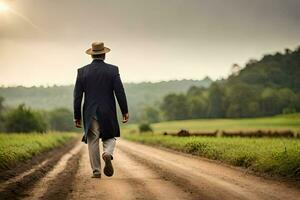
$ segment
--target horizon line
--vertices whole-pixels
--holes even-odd
[[[202,81],[206,79],[210,79],[211,81],[215,81],[220,79],[215,79],[215,80],[209,76],[205,76],[201,79],[189,79],[185,78],[179,79],[170,79],[166,80],[152,81],[147,81],[127,82],[123,82],[124,86],[126,84],[136,84],[151,83],[153,84],[158,83],[165,82],[182,81]],[[65,84],[57,84],[53,83],[55,84],[49,84],[31,85],[13,84],[6,85],[4,84],[0,84],[0,88],[4,88],[21,87],[29,88],[34,87],[58,87],[69,86],[73,86],[74,84],[75,83]],[[224,78],[223,76],[221,79]]]

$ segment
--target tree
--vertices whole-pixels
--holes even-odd
[[[207,101],[208,92],[206,88],[200,87],[192,86],[188,91],[186,94],[187,101],[189,112],[188,116],[190,117],[188,118],[202,118],[207,117],[207,115],[208,99]]]
[[[72,124],[73,119],[73,115],[71,111],[69,109],[65,108],[58,108],[56,109],[51,111],[49,115],[49,122],[51,130],[62,131],[73,131],[74,129],[73,122]]]
[[[279,106],[277,90],[276,90],[272,88],[265,88],[261,94],[260,99],[260,103],[261,111],[263,115],[273,115],[277,113],[281,112],[281,109],[278,109]]]
[[[225,96],[224,91],[219,84],[215,82],[209,87],[208,92],[209,92],[208,99],[208,116],[213,118],[220,117],[224,117],[225,114],[224,109],[224,100],[223,102],[224,96]]]
[[[203,94],[207,89],[208,88],[193,86],[191,86],[187,92],[186,95],[189,96],[199,96],[203,95]]]
[[[196,119],[197,118],[202,118],[207,117],[207,104],[208,104],[206,99],[201,95],[196,95],[198,96],[188,96],[189,113],[189,117],[192,118]]]
[[[287,88],[282,88],[277,91],[278,101],[278,112],[283,112],[284,108],[285,109],[287,113],[287,110],[289,110],[289,112],[295,112],[297,108],[297,104],[299,104],[299,102],[297,98],[297,96],[291,89]]]
[[[238,64],[234,63],[231,67],[231,75],[233,76],[237,76],[239,73],[241,69],[241,68]]]
[[[0,114],[2,114],[4,110],[4,104],[3,106],[4,99],[1,95],[0,97]]]
[[[187,99],[185,95],[183,94],[170,94],[166,96],[165,96],[162,103],[160,107],[163,112],[166,119],[169,120],[176,120],[187,119],[189,111]]]
[[[159,122],[160,120],[160,114],[158,110],[152,107],[148,106],[149,107],[145,107],[142,112],[142,118],[141,116],[142,121],[149,122],[147,123],[152,123]]]
[[[230,87],[226,95],[226,103],[227,105],[226,116],[235,118],[240,117],[255,117],[259,115],[258,95],[256,94],[258,93],[257,88],[254,87],[247,84],[241,83],[236,84]]]
[[[3,101],[4,103],[4,98],[0,96],[0,131],[4,131],[4,108]]]
[[[43,117],[37,112],[32,111],[30,108],[26,108],[24,104],[20,104],[17,108],[13,109],[7,114],[5,122],[5,128],[7,132],[14,132],[18,133],[22,132],[26,133],[31,132],[38,132],[42,133],[47,131],[47,125]]]

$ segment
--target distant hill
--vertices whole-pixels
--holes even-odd
[[[10,106],[15,106],[19,104],[24,103],[29,106],[33,108],[44,109],[48,110],[59,107],[64,107],[72,109],[73,85],[69,85],[67,86],[37,87],[24,87],[20,86],[16,87],[0,87],[0,96],[5,97],[5,105]],[[127,95],[131,116],[134,118],[144,106],[148,105],[152,105],[156,102],[161,100],[164,96],[170,93],[184,93],[192,86],[207,87],[213,82],[208,76],[202,80],[180,80],[164,81],[153,83],[149,82],[135,83],[125,83],[124,85]]]
[[[248,62],[243,69],[242,69],[236,74],[231,75],[227,80],[228,84],[235,84],[239,82],[242,82],[253,86],[260,87],[281,88],[288,88],[296,92],[300,92],[300,47],[293,51],[286,48],[284,53],[276,52],[278,53],[264,55],[262,59],[258,61],[253,59]]]
[[[300,112],[300,46],[294,50],[286,49],[284,53],[278,52],[277,53],[264,55],[262,59],[258,60],[251,60],[242,68],[235,64],[233,66],[231,75],[225,79],[215,81],[206,89],[194,87],[188,90],[185,95],[178,95],[170,94],[164,98],[160,109],[164,116],[164,120],[176,120],[196,118],[235,118],[258,117]],[[147,117],[151,120],[151,114]]]

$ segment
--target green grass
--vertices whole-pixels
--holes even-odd
[[[156,123],[151,125],[155,132],[160,132],[169,131],[171,132],[178,131],[181,129],[187,129],[191,131],[206,131],[225,130],[229,131],[250,130],[255,130],[259,129],[264,130],[286,130],[288,129],[296,132],[300,132],[300,114],[291,114],[287,115],[280,115],[272,117],[255,118],[235,119],[199,119],[191,120],[171,121]],[[127,129],[137,129],[137,124],[131,124]]]
[[[71,133],[54,133],[40,134],[36,133],[24,134],[10,134],[0,133],[0,169],[7,169],[15,165],[19,162],[26,160],[47,150],[60,146],[64,144],[71,139],[77,136],[79,134]]]
[[[298,132],[300,131],[300,114],[284,115],[266,118],[244,119],[204,119],[164,122],[151,125],[156,133],[137,134],[137,125],[132,125],[123,129],[122,136],[126,139],[151,145],[161,146],[215,160],[219,160],[232,165],[245,167],[255,171],[285,177],[300,178],[300,139],[274,138],[245,138],[235,137],[231,138],[221,137],[185,137],[163,136],[161,133],[165,131],[177,131],[181,129],[186,129],[194,131],[231,130],[284,130],[289,129]]]
[[[300,139],[255,138],[257,139],[249,138],[243,138],[235,137],[237,138],[207,137],[182,137],[166,136],[151,134],[145,134],[141,135],[133,134],[123,134],[124,138],[129,140],[151,145],[161,146],[196,155],[205,157],[210,159],[223,161],[232,165],[246,167],[258,172],[262,172],[274,175],[289,177],[300,178]]]

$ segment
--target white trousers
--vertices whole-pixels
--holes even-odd
[[[95,116],[92,120],[91,126],[88,132],[87,136],[87,140],[89,155],[90,162],[93,173],[94,174],[100,174],[101,172],[100,150],[99,146],[100,130],[99,124]],[[113,156],[114,148],[115,148],[116,140],[115,138],[112,138],[102,141],[103,145],[103,154],[108,154],[112,156]]]

